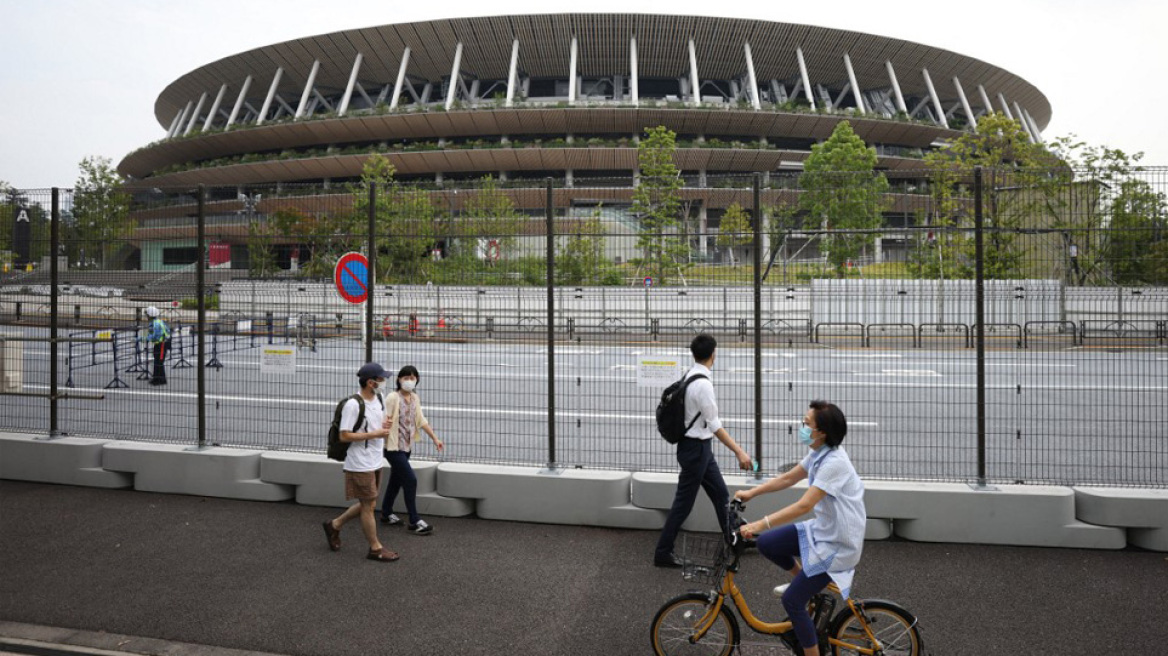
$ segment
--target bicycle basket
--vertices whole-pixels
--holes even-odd
[[[718,586],[724,575],[730,557],[729,547],[721,535],[710,537],[688,534],[683,534],[680,556],[683,562],[682,575],[684,580]]]

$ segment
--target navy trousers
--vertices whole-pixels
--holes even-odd
[[[725,533],[727,521],[728,490],[712,451],[713,438],[706,440],[684,437],[677,443],[677,460],[681,468],[675,497],[655,550],[655,558],[667,558],[673,551],[678,532],[691,511],[696,500],[699,488],[704,490],[714,506],[720,526]]]
[[[391,514],[399,491],[404,493],[404,499],[411,525],[416,525],[420,519],[416,504],[417,479],[410,463],[411,451],[387,451],[383,452],[390,465],[391,472],[381,511],[383,517]]]

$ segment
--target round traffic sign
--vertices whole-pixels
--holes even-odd
[[[369,292],[369,268],[367,258],[362,253],[351,252],[344,255],[338,260],[334,274],[334,279],[340,296],[348,302],[357,304],[366,302]]]
[[[643,283],[644,281],[644,286],[647,288],[652,286],[653,282],[653,281],[652,277],[645,277]]]

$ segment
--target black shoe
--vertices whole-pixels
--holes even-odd
[[[672,553],[671,553],[666,556],[655,556],[653,565],[656,567],[667,568],[682,568],[685,562]]]

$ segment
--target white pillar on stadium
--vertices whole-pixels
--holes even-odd
[[[761,109],[758,86],[751,48],[749,42],[744,42],[744,52],[747,68],[749,88],[749,94],[752,106],[756,111]]]
[[[207,93],[203,92],[200,97],[198,102],[193,112],[190,116],[187,126],[184,131],[184,136],[188,134],[192,131],[200,113],[207,99]]]
[[[862,115],[867,113],[864,104],[860,87],[859,87],[849,54],[845,52],[843,58],[845,66],[855,99],[858,112]]]
[[[298,106],[294,116],[294,118],[298,120],[304,115],[315,81],[317,75],[320,68],[320,60],[315,60],[308,77]]]
[[[261,125],[264,121],[267,115],[277,91],[279,83],[283,74],[283,67],[278,67],[271,83],[269,90],[256,121],[255,125]]]
[[[569,78],[568,85],[568,101],[570,105],[574,105],[577,97],[577,63],[578,51],[577,38],[573,34],[570,44]]]
[[[907,115],[908,109],[892,63],[890,60],[886,60],[886,69],[889,76],[890,84],[893,90],[897,108],[899,111]]]
[[[978,84],[978,91],[982,101],[985,114],[992,113],[994,110],[987,92],[982,84]]]
[[[638,84],[639,80],[636,37],[635,35],[630,38],[630,89],[632,102],[634,106],[639,106],[639,88]]]
[[[1037,142],[1044,143],[1040,130],[1036,122],[1032,117],[1027,110],[1023,109],[1023,113],[1031,128],[1031,131]]]
[[[389,107],[392,110],[397,108],[400,100],[400,96],[406,79],[406,74],[410,56],[410,48],[406,46],[403,53],[391,100]]]
[[[235,122],[243,105],[245,98],[253,79],[251,75],[248,75],[245,79],[231,113],[225,126],[225,128],[231,127]]]
[[[462,51],[463,47],[461,42],[457,42],[450,77],[449,85],[444,107],[448,112],[451,108],[455,99],[459,78],[460,80],[460,70]]]
[[[360,70],[363,60],[363,55],[359,52],[355,58],[344,95],[337,111],[337,116],[344,116],[347,112]]]
[[[927,69],[922,68],[922,74],[930,97],[937,115],[939,124],[946,128],[949,127],[946,119],[944,110]]]
[[[512,107],[514,103],[514,94],[517,81],[517,67],[519,51],[519,42],[517,38],[513,39],[512,51],[509,68],[505,105],[507,107]]]
[[[816,105],[807,68],[801,47],[797,47],[796,54],[804,89],[804,93],[810,104],[810,108],[814,111]]]
[[[1027,122],[1025,118],[1024,113],[1017,101],[1013,101],[1013,105],[1017,122],[1019,123],[1032,142],[1037,142],[1037,138],[1033,132],[1031,127]]]
[[[1015,119],[1006,100],[1003,94],[999,92],[997,95],[1002,111],[1006,116],[1008,118],[1012,120]]]
[[[179,110],[176,114],[169,127],[167,131],[166,137],[168,138],[173,137],[178,127],[181,123],[181,118],[184,110]]]
[[[188,101],[182,113],[174,136],[178,136],[179,132],[183,130],[183,125],[186,124],[189,115],[193,107],[193,101]]]
[[[226,83],[222,84],[208,113],[205,121],[202,127],[202,131],[207,131],[212,127],[213,121],[220,108],[224,96],[227,89]]]
[[[967,99],[966,95],[958,77],[954,75],[953,82],[958,93],[961,104],[966,114],[969,124],[976,131],[977,123],[976,118]]]
[[[691,93],[693,106],[701,106],[701,95],[694,42],[691,37],[688,41],[688,50],[690,66],[690,79],[692,91]]]

